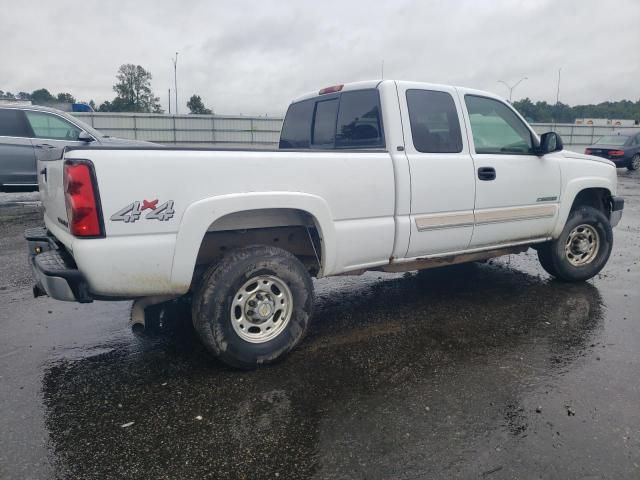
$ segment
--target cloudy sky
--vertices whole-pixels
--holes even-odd
[[[172,55],[178,50],[178,88],[181,113],[190,94],[197,93],[216,113],[281,114],[293,96],[328,85],[380,77],[383,59],[385,77],[469,86],[508,95],[508,90],[498,80],[513,84],[523,77],[529,77],[514,90],[514,100],[527,96],[535,100],[555,101],[558,68],[562,67],[560,100],[570,105],[640,97],[640,0],[462,0],[458,1],[412,0],[367,1],[245,0],[136,1],[0,0],[0,89],[13,92],[47,88],[53,93],[67,90],[82,100],[94,99],[97,103],[114,98],[112,87],[118,67],[124,63],[140,64],[153,74],[152,86],[166,110],[168,88],[173,88]]]

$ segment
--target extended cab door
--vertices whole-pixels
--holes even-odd
[[[461,124],[462,110],[455,88],[400,82],[398,87],[405,140],[405,148],[409,163],[411,179],[411,231],[407,258],[464,250],[469,247],[474,225],[473,213],[475,194],[475,183],[474,166],[469,151],[468,143]]]
[[[459,89],[461,101],[465,104],[465,117],[476,177],[475,225],[471,245],[472,249],[535,239],[542,239],[550,235],[557,217],[561,187],[560,168],[556,153],[539,156],[534,153],[534,147],[537,143],[536,137],[524,120],[508,104],[497,98],[492,98],[476,92]]]

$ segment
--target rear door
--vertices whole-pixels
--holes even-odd
[[[31,133],[22,110],[7,108],[0,108],[0,185],[2,189],[37,189],[36,166],[36,160],[30,137]]]
[[[550,235],[557,217],[561,188],[559,156],[558,152],[540,156],[534,154],[534,145],[537,141],[532,131],[520,116],[508,105],[499,99],[486,96],[480,93],[460,89],[461,99],[466,107],[465,116],[476,178],[475,227],[470,247],[475,248],[543,238]]]
[[[468,248],[472,236],[474,220],[473,215],[475,192],[474,168],[466,137],[462,134],[461,121],[463,117],[460,103],[454,88],[439,86],[427,87],[423,84],[402,82],[398,86],[405,140],[405,149],[409,162],[411,181],[411,234],[406,258],[459,251]]]

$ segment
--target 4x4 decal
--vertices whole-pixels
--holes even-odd
[[[170,200],[158,206],[159,200],[156,199],[151,201],[143,200],[142,202],[138,201],[134,201],[115,213],[110,218],[111,221],[122,221],[126,223],[133,223],[140,219],[143,214],[146,210],[150,210],[144,217],[144,219],[151,220],[167,221],[171,219],[175,212],[173,208],[174,201]]]

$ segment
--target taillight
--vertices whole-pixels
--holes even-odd
[[[94,176],[92,167],[90,163],[80,162],[76,163],[65,163],[64,168],[64,185],[65,199],[70,231],[73,235],[80,237],[102,237],[104,233],[101,224],[101,213],[99,209],[96,190],[94,186]]]
[[[591,155],[592,153],[592,149],[588,148],[586,148],[584,152],[587,155]]]
[[[344,85],[342,84],[338,84],[340,85],[336,85],[324,88],[319,91],[319,95],[338,92],[341,91]]]
[[[610,150],[608,153],[609,156],[620,157],[620,156],[624,156],[625,152],[621,150]]]

